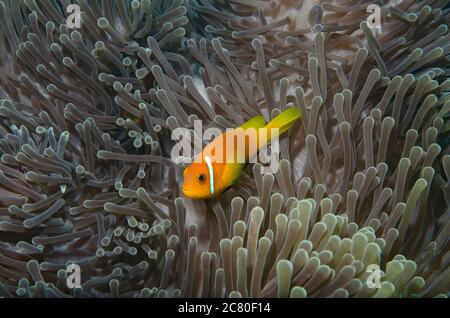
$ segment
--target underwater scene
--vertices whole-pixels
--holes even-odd
[[[0,0],[0,298],[447,298],[450,294],[450,0]]]

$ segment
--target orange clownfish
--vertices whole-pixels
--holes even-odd
[[[263,116],[256,116],[235,129],[227,131],[218,136],[205,147],[193,163],[184,169],[183,176],[182,192],[186,197],[196,199],[206,199],[211,198],[223,192],[233,185],[238,179],[246,163],[250,159],[255,157],[259,150],[276,137],[288,130],[301,116],[299,109],[295,107],[289,107],[267,124]]]

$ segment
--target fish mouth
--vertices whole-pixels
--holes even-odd
[[[182,193],[187,197],[194,197],[195,195],[195,191],[188,189],[187,189],[184,187],[182,187]]]
[[[193,199],[203,199],[208,198],[199,194],[199,192],[192,189],[189,189],[182,187],[182,192],[185,197]]]

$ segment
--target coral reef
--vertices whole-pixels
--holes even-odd
[[[449,1],[436,0],[370,1],[158,0],[70,1],[0,0],[0,176],[0,296],[9,297],[447,297],[450,291],[449,242],[450,218],[450,66]],[[171,132],[182,126],[194,133],[194,120],[201,119],[205,127],[234,128],[259,113],[270,119],[291,104],[300,108],[303,118],[280,142],[280,168],[275,174],[261,173],[261,164],[249,165],[236,185],[219,197],[198,202],[182,197],[179,187],[185,162],[171,161]],[[68,28],[66,7],[73,2],[81,7],[81,29]],[[378,33],[367,21],[369,4],[381,6],[382,28]],[[71,263],[81,268],[81,287],[69,288],[66,283]],[[372,289],[367,282],[374,266],[382,272],[380,286]]]

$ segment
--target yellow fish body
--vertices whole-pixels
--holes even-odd
[[[261,116],[257,116],[251,119],[236,129],[227,131],[218,136],[205,147],[194,162],[184,170],[183,177],[182,192],[187,197],[195,199],[206,199],[218,195],[231,186],[237,181],[246,163],[257,154],[258,151],[270,142],[273,138],[277,137],[289,129],[301,115],[298,108],[290,107],[281,113],[266,125],[265,119]]]

